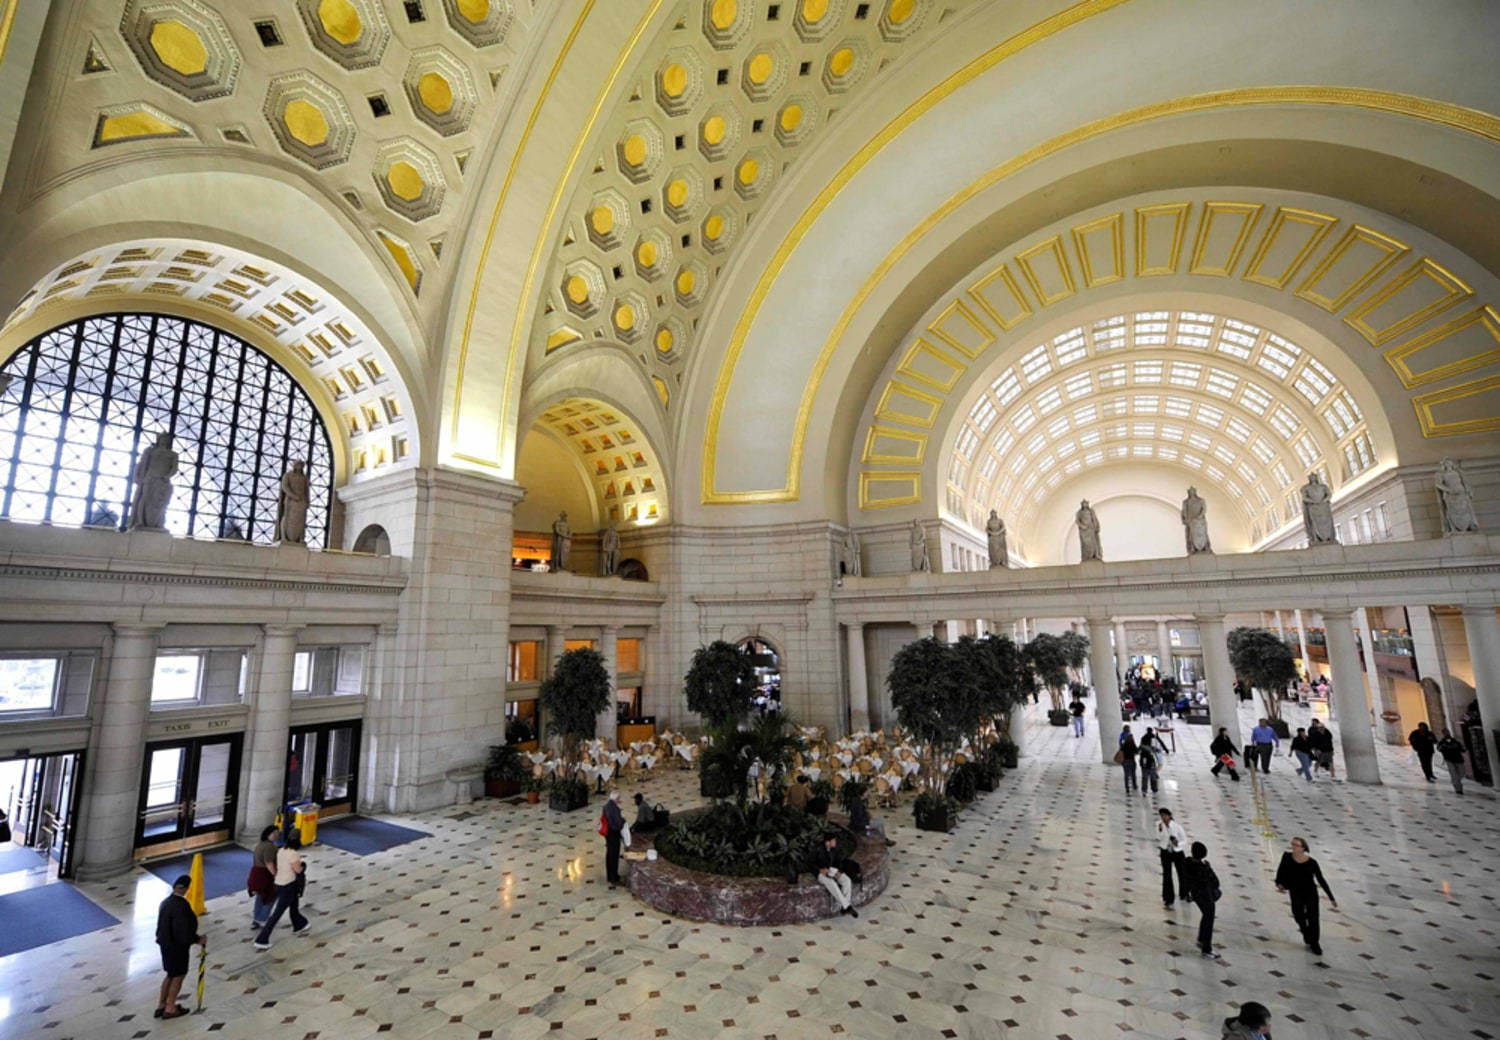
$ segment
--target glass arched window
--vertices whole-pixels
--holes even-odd
[[[259,542],[274,541],[281,478],[293,461],[306,461],[309,486],[306,543],[325,546],[332,484],[332,457],[328,434],[310,398],[293,377],[263,353],[234,336],[202,323],[163,315],[134,313],[90,317],[52,330],[25,344],[0,370],[0,406],[0,515],[19,521],[81,526],[106,510],[124,522],[133,493],[133,462],[160,432],[171,432],[180,462],[165,523],[178,536],[242,537]]]

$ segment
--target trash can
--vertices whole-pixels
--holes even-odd
[[[302,846],[306,847],[315,843],[317,835],[317,830],[320,806],[315,803],[308,803],[296,807],[294,811],[294,825],[299,833]]]

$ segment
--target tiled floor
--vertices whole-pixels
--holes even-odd
[[[152,931],[164,884],[140,870],[114,885],[82,887],[123,924],[0,961],[0,1036],[48,1037],[365,1038],[824,1037],[1217,1038],[1219,1023],[1240,1000],[1257,999],[1272,1008],[1276,1038],[1500,1038],[1500,894],[1498,802],[1485,791],[1457,797],[1447,783],[1425,784],[1407,751],[1381,746],[1382,788],[1300,780],[1283,758],[1262,782],[1210,777],[1206,728],[1180,726],[1160,797],[1125,799],[1118,769],[1099,766],[1096,736],[1032,725],[1028,757],[947,836],[915,832],[907,811],[891,818],[892,884],[862,917],[779,929],[743,930],[666,920],[604,885],[596,809],[562,816],[533,806],[483,803],[414,820],[434,837],[363,859],[323,847],[310,853],[309,938],[280,933],[266,955],[252,950],[247,903],[233,896],[209,903],[209,973],[204,1012],[165,1024],[151,1018],[159,976]],[[1196,956],[1196,910],[1162,910],[1152,829],[1157,804],[1172,806],[1192,839],[1205,840],[1225,888],[1219,912],[1220,964]],[[1338,913],[1323,905],[1324,957],[1306,952],[1271,874],[1292,834],[1306,836],[1341,902]],[[678,806],[697,799],[693,775],[670,770],[645,785],[651,798]]]

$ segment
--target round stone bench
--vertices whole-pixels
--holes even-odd
[[[633,895],[647,905],[678,917],[740,926],[806,923],[838,915],[835,901],[813,874],[803,873],[794,887],[780,878],[747,878],[710,874],[681,867],[659,856],[655,861],[631,858],[627,883]],[[885,889],[889,879],[887,847],[881,839],[860,837],[852,858],[861,865],[862,881],[853,887],[852,902],[857,908],[868,904]],[[632,854],[653,848],[653,835],[633,835]],[[829,819],[842,825],[848,821],[831,815]]]

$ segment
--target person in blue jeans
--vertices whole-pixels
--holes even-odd
[[[1308,739],[1305,728],[1298,728],[1290,746],[1289,756],[1295,756],[1299,763],[1297,771],[1298,775],[1303,775],[1310,783],[1313,779],[1311,768],[1313,757],[1313,751]]]
[[[1279,740],[1274,729],[1270,726],[1267,719],[1261,718],[1258,725],[1252,730],[1251,741],[1254,746],[1255,756],[1251,758],[1252,767],[1257,767],[1266,774],[1270,771],[1270,763],[1274,747],[1279,747]]]
[[[1073,699],[1069,706],[1073,731],[1076,738],[1081,738],[1084,734],[1086,708],[1079,695],[1075,692]]]
[[[305,866],[300,855],[300,837],[295,831],[287,835],[285,846],[277,851],[275,876],[276,900],[275,908],[257,935],[254,944],[255,949],[262,951],[269,949],[271,934],[284,913],[290,913],[295,936],[303,936],[310,930],[310,924],[301,912],[299,904],[305,879]]]

